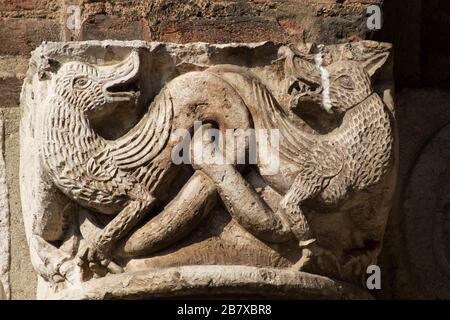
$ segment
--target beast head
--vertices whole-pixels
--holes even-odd
[[[108,104],[125,101],[129,101],[135,98],[137,94],[133,85],[138,75],[139,67],[139,57],[137,52],[133,51],[127,58],[116,64],[99,66],[77,61],[66,62],[59,67],[53,68],[52,80],[55,85],[54,93],[61,99],[74,108],[79,108],[83,113],[98,112],[105,108]],[[59,64],[53,61],[52,64]]]
[[[346,61],[342,61],[336,62],[326,67],[317,66],[305,60],[295,57],[293,63],[294,77],[289,89],[289,93],[293,96],[295,102],[295,107],[313,108],[318,106],[331,113],[341,114],[359,104],[372,94],[373,91],[369,74],[358,63]]]
[[[342,115],[352,108],[358,105],[366,99],[374,92],[371,83],[371,76],[386,62],[388,55],[383,53],[375,55],[362,62],[340,60],[332,63],[326,66],[322,66],[322,58],[320,54],[315,54],[313,63],[310,55],[310,61],[298,55],[289,49],[285,49],[282,53],[285,59],[285,73],[288,79],[288,94],[292,97],[290,106],[293,111],[297,112],[316,113],[325,113],[329,116],[336,115]]]

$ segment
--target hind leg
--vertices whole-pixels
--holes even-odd
[[[126,257],[140,256],[158,251],[174,243],[189,234],[203,219],[210,211],[215,203],[216,195],[216,188],[210,179],[200,172],[195,172],[194,174],[171,202],[164,208],[162,212],[128,236],[119,244],[114,255]]]
[[[337,278],[341,277],[341,266],[337,257],[329,250],[320,245],[320,241],[315,240],[311,231],[310,233],[311,238],[310,241],[300,241],[299,245],[302,252],[302,257],[293,267],[293,269],[308,272],[316,273]],[[344,184],[340,180],[338,175],[331,180],[327,179],[323,186],[319,188],[315,194],[318,200],[326,205],[332,205],[341,201],[347,192]]]
[[[290,228],[301,244],[312,242],[313,235],[309,225],[308,220],[303,211],[301,206],[304,201],[313,198],[321,191],[322,183],[322,179],[312,174],[308,174],[306,170],[298,174],[289,190],[281,201],[279,209],[281,213],[289,223]]]
[[[141,188],[137,187],[134,193],[136,197],[132,200],[101,230],[97,230],[92,236],[91,241],[84,243],[78,251],[77,256],[78,264],[87,270],[100,267],[106,267],[110,273],[118,273],[122,271],[120,267],[114,263],[110,261],[110,255],[117,241],[127,234],[144,216],[155,202],[155,199]]]

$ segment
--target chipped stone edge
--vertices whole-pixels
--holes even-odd
[[[65,42],[49,42],[45,41],[33,51],[31,52],[30,67],[44,57],[59,56],[60,58],[84,55],[88,52],[93,53],[92,48],[113,49],[121,50],[122,49],[142,49],[151,52],[157,52],[162,49],[172,55],[174,59],[181,57],[182,61],[176,61],[180,63],[192,60],[202,61],[206,65],[211,64],[214,56],[228,49],[250,49],[261,53],[271,51],[276,53],[279,48],[288,44],[279,43],[275,43],[271,41],[253,42],[243,42],[219,43],[219,44],[203,42],[193,42],[181,44],[168,42],[160,42],[156,41],[148,42],[140,40],[132,40],[128,41],[116,40],[87,40],[89,41]],[[392,49],[392,44],[385,42],[379,42],[368,40],[363,40],[358,42],[328,45],[325,47],[329,49],[336,48],[343,48],[347,46],[362,46],[376,50],[387,51]],[[311,44],[298,44],[302,47],[306,47],[311,46]],[[194,58],[189,58],[189,55],[194,55]]]
[[[9,277],[10,261],[10,217],[8,197],[8,190],[6,182],[6,166],[4,158],[4,122],[3,115],[1,115],[0,120],[0,300],[10,298],[10,281]]]

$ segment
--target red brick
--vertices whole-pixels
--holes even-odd
[[[303,34],[304,30],[300,23],[295,19],[288,19],[280,21],[280,25],[285,31],[287,33],[291,35],[299,35]]]
[[[6,18],[0,20],[0,44],[0,55],[27,55],[44,41],[60,41],[60,27],[58,22],[54,20],[38,19]]]
[[[0,11],[7,11],[26,10],[33,10],[43,2],[42,0],[0,0]]]
[[[4,17],[17,18],[35,18],[54,19],[58,19],[59,15],[59,11],[61,7],[61,2],[54,0],[0,0],[0,16]]]
[[[214,43],[237,42],[255,42],[269,40],[276,42],[285,42],[288,40],[293,40],[291,36],[274,20],[268,20],[261,18],[251,17],[253,18],[232,18],[216,20],[208,20],[204,19],[188,21],[172,20],[162,22],[159,28],[157,41],[165,41],[183,43],[194,41],[202,41]]]
[[[148,27],[144,21],[132,21],[116,16],[96,15],[88,18],[82,23],[80,35],[80,40],[103,40],[107,39],[122,40],[150,40]]]

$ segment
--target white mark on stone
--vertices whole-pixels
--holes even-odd
[[[330,98],[330,94],[329,87],[330,86],[329,79],[329,73],[327,69],[326,68],[322,66],[323,62],[322,55],[322,51],[324,47],[322,44],[318,46],[319,51],[316,55],[315,53],[314,59],[316,66],[320,71],[322,86],[322,92],[323,106],[326,111],[330,113],[331,113],[332,106]]]

